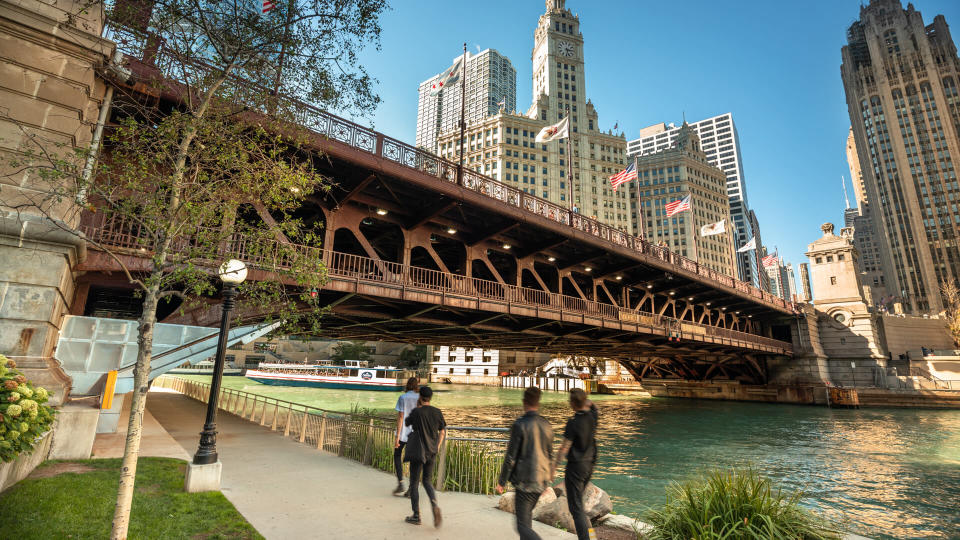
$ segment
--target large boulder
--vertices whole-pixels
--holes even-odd
[[[583,498],[584,509],[589,519],[593,521],[608,514],[612,511],[612,503],[608,494],[591,482],[587,486]]]
[[[515,505],[516,493],[512,491],[503,494],[498,501],[498,509],[511,513],[515,513]],[[552,489],[547,489],[539,498],[533,512],[536,515],[537,510],[542,507],[553,502],[557,497]]]
[[[533,519],[554,527],[562,527],[569,531],[575,531],[575,524],[568,508],[568,503],[566,497],[561,496],[549,503],[535,508],[533,515]],[[552,489],[547,491],[552,493]]]
[[[631,517],[619,514],[609,514],[599,519],[599,525],[629,532],[645,534],[652,530],[652,526],[636,519]]]

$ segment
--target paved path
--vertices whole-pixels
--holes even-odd
[[[192,458],[192,453],[188,453],[157,421],[150,413],[149,409],[144,411],[140,452],[140,456],[167,457],[188,460]],[[128,393],[123,397],[124,401],[116,433],[101,433],[96,435],[91,455],[92,458],[121,458],[124,452],[132,394]],[[202,428],[202,416],[199,421]],[[195,446],[192,451],[196,450]]]
[[[425,494],[421,498],[421,504],[426,503],[425,524],[418,527],[402,522],[411,511],[408,500],[390,495],[396,480],[390,475],[342,458],[299,444],[265,428],[221,411],[218,415],[218,453],[223,464],[222,492],[261,534],[270,539],[445,539],[468,540],[517,538],[512,515],[496,510],[496,497],[455,493],[439,493],[438,498],[445,517],[442,529],[433,529]],[[148,410],[184,449],[195,449],[206,405],[176,393],[154,389],[148,397]],[[574,535],[535,522],[535,528],[544,539],[574,539]]]

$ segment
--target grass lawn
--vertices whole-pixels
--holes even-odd
[[[22,540],[43,539],[97,539],[109,537],[119,476],[120,459],[100,459],[71,461],[46,461],[31,476],[0,495],[0,537]],[[139,459],[129,534],[130,539],[263,539],[220,492],[187,493],[183,490],[186,462],[176,459],[143,457]]]

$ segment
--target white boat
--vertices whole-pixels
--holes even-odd
[[[366,362],[346,361],[345,365],[319,364],[260,363],[257,369],[248,369],[245,376],[254,381],[268,385],[346,389],[396,391],[402,390],[405,386],[407,379],[416,375],[414,371],[381,366],[367,367]]]

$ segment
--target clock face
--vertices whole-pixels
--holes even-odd
[[[558,51],[560,55],[567,57],[574,57],[574,47],[572,43],[565,41],[560,41],[558,44]]]

